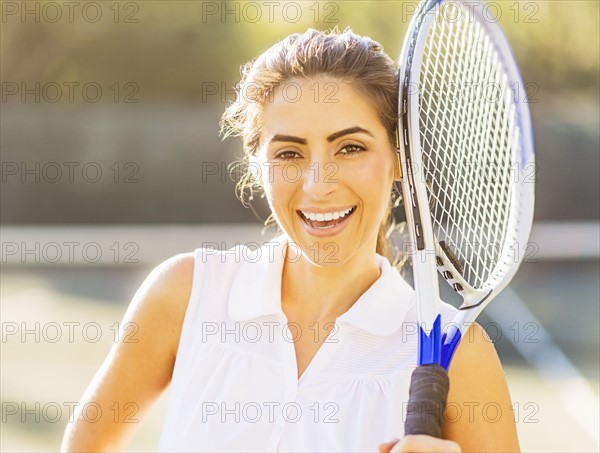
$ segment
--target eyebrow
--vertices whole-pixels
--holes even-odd
[[[327,141],[332,142],[337,139],[343,136],[356,133],[362,133],[370,136],[374,138],[373,134],[367,130],[358,126],[345,129],[333,133],[327,136]],[[307,145],[307,140],[299,137],[289,135],[275,134],[268,143],[279,142],[290,142],[297,143],[303,145]]]

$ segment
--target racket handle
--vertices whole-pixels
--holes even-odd
[[[409,394],[409,401],[407,405],[407,412],[405,424],[405,435],[411,435],[422,434],[440,438],[449,389],[449,379],[447,371],[439,365],[435,364],[430,364],[417,367],[412,373]]]

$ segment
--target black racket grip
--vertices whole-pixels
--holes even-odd
[[[409,394],[409,398],[405,423],[405,435],[413,435],[422,434],[440,438],[449,389],[449,378],[446,370],[439,365],[435,364],[418,366],[412,373]]]

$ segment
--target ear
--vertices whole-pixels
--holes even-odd
[[[396,127],[395,132],[395,143],[394,152],[395,156],[394,175],[394,180],[399,182],[402,178],[402,169],[400,155],[400,136],[398,127]]]
[[[400,156],[400,150],[396,149],[395,151],[394,149],[395,154],[394,175],[394,181],[401,181],[402,177],[402,170]]]

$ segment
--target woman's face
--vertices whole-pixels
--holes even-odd
[[[395,149],[389,143],[387,132],[370,102],[348,84],[332,78],[323,76],[310,79],[296,78],[276,88],[271,99],[264,104],[256,165],[271,209],[277,222],[293,243],[297,244],[307,259],[318,266],[333,266],[342,264],[358,254],[367,256],[375,251],[377,234],[388,205],[396,169]]]

